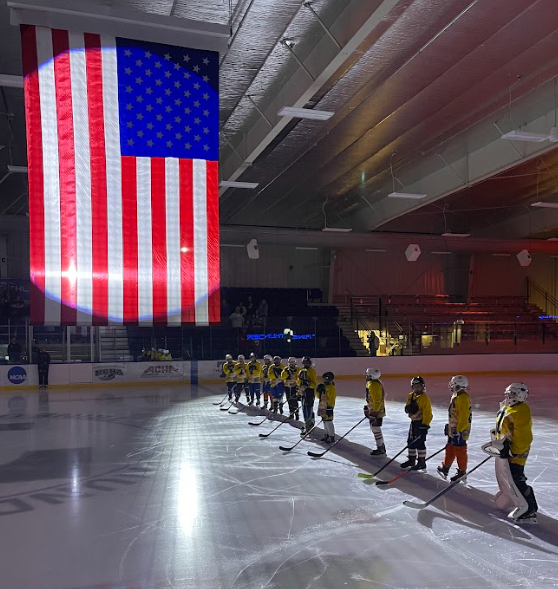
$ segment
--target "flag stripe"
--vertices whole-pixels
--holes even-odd
[[[218,163],[213,161],[207,161],[207,192],[206,196],[207,208],[207,268],[209,300],[209,323],[220,322],[220,299],[219,295],[220,273],[219,248],[219,222],[218,199]]]
[[[83,34],[70,32],[69,37],[73,126],[74,134],[74,143],[76,186],[76,299],[77,310],[76,320],[79,325],[91,325],[92,271],[91,216],[91,191],[89,129],[87,102],[85,51]]]
[[[29,218],[30,236],[31,322],[37,324],[44,324],[45,255],[44,198],[42,141],[41,116],[38,69],[36,34],[35,26],[22,25],[21,29],[22,37],[22,59],[24,79],[27,134],[29,199]]]
[[[116,43],[116,39],[102,36],[101,40],[102,50],[102,76],[104,127],[106,143],[107,195],[107,208],[108,212],[107,225],[109,238],[107,251],[108,261],[108,318],[114,322],[122,322],[123,312],[123,279],[122,216],[122,190],[119,119],[118,110],[118,89]]]
[[[182,323],[191,323],[195,321],[194,265],[194,253],[193,226],[194,228],[192,193],[193,187],[193,168],[191,160],[181,160],[179,165],[180,181],[180,241],[181,247],[185,247],[188,250],[182,254],[180,260],[182,318]]]
[[[207,264],[207,181],[206,161],[202,160],[193,160],[193,208],[195,221],[194,228],[194,258],[195,272],[194,283],[196,307],[196,325],[207,325],[209,320],[208,311],[208,287]]]
[[[179,160],[175,158],[166,158],[165,163],[166,174],[165,181],[165,209],[166,213],[167,277],[167,325],[181,326],[181,287],[180,283],[181,275],[181,255],[182,257],[180,238],[179,175]]]
[[[137,201],[138,269],[138,304],[139,324],[143,326],[149,326],[153,324],[153,297],[152,238],[151,195],[151,158],[137,158],[136,162],[137,172]]]
[[[124,242],[123,253],[123,320],[127,323],[133,323],[138,321],[138,224],[137,173],[136,158],[130,157],[122,157],[122,234]]]
[[[165,192],[165,158],[151,158],[151,204],[152,226],[153,286],[153,323],[165,323],[167,318],[167,299],[166,280],[167,276],[166,233]]]
[[[100,40],[100,35],[85,34],[87,83],[90,147],[92,218],[93,286],[92,306],[94,314],[93,323],[99,325],[106,325],[108,315],[108,252],[107,219],[107,197],[105,135],[103,110],[97,105],[103,105],[102,66]]]
[[[43,162],[44,192],[49,197],[44,199],[45,224],[44,232],[45,251],[45,325],[60,325],[61,275],[60,216],[60,195],[56,100],[56,96],[52,40],[52,30],[37,26],[36,32],[37,38],[37,52],[39,67],[39,80],[42,136],[43,140]]]
[[[61,30],[52,30],[52,38],[54,58],[54,70],[56,89],[56,102],[58,129],[59,174],[60,192],[60,237],[61,259],[61,323],[65,325],[74,325],[76,320],[76,186],[71,82],[68,32]]]

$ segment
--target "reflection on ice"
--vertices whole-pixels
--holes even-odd
[[[178,517],[182,531],[187,535],[191,534],[197,519],[199,506],[198,503],[198,484],[196,472],[188,462],[182,462],[180,466],[177,499],[177,507]]]

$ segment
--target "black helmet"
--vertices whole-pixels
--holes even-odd
[[[334,379],[335,378],[333,373],[329,371],[322,375],[323,381],[324,379],[327,383],[331,383]]]
[[[425,383],[424,379],[420,376],[416,376],[412,378],[411,383],[411,387],[413,387],[415,385],[420,385],[424,388],[425,387]]]

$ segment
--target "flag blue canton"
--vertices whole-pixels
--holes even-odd
[[[121,150],[122,156],[147,157],[169,157],[218,161],[218,76],[219,66],[217,53],[118,38],[116,43],[117,55],[120,133]]]

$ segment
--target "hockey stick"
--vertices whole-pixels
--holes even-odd
[[[312,432],[319,425],[323,422],[323,419],[322,419],[306,432],[292,447],[288,447],[280,446],[279,447],[280,450],[288,452],[292,450]]]
[[[366,419],[369,417],[365,416],[345,434],[328,447],[325,451],[321,453],[317,453],[309,451],[306,453],[310,456],[316,458],[320,458],[328,452],[341,441],[351,432]]]
[[[294,415],[295,411],[291,412],[288,417],[280,422],[275,428],[266,434],[261,433],[260,432],[259,437],[266,438],[268,437],[282,425],[285,423],[289,422],[289,421]]]
[[[391,484],[400,478],[408,474],[413,469],[409,468],[401,473],[395,477],[387,481],[376,481],[375,484],[379,486],[384,485],[389,485]],[[429,460],[440,453],[446,449],[447,445],[442,448],[425,459],[425,462]]]
[[[220,402],[213,402],[213,405],[222,405],[224,403],[228,396],[228,391]]]
[[[382,471],[407,449],[409,448],[409,446],[420,439],[420,436],[419,436],[406,446],[391,459],[382,467],[379,470],[372,474],[364,473],[358,473],[357,477],[367,479],[371,479],[378,475]]]
[[[231,401],[228,407],[222,406],[220,408],[221,411],[227,411],[233,406],[234,402],[235,401]]]
[[[403,504],[409,507],[420,510],[426,508],[454,487],[460,483],[462,478],[473,472],[493,457],[489,456],[482,461],[469,471],[464,474],[431,498],[427,501],[423,503],[418,503],[410,501],[404,501]]]
[[[252,422],[248,422],[249,425],[254,426],[258,426],[262,424],[267,420],[270,419],[270,414],[264,417],[264,418],[261,422],[257,423]],[[279,406],[282,407],[285,403],[287,401],[283,401]],[[274,415],[273,411],[272,413],[271,411],[271,415]]]

